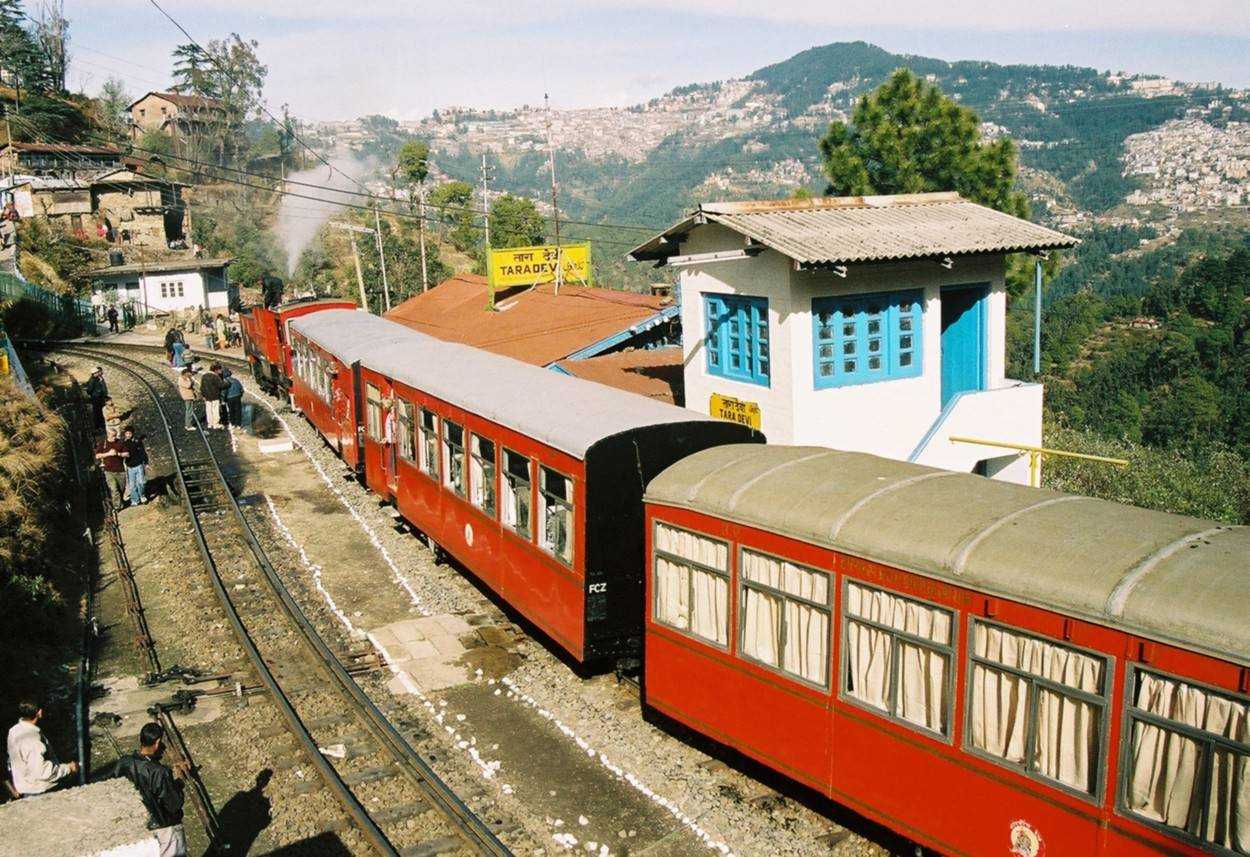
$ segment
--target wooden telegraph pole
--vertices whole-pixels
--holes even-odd
[[[554,294],[558,296],[560,287],[562,283],[563,270],[557,195],[557,187],[548,95],[544,93],[544,103],[547,145],[548,151],[555,244],[556,248],[556,257]]]
[[[351,244],[352,254],[359,291],[362,310],[369,311],[360,257],[354,233],[370,233],[375,231],[368,228],[346,223],[331,222],[331,227],[342,229],[350,233],[349,238]],[[387,302],[389,310],[389,299]]]

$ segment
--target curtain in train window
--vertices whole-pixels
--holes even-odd
[[[379,389],[371,384],[366,384],[366,429],[368,437],[372,440],[380,443],[383,439],[382,412],[381,395]]]
[[[726,543],[664,524],[657,524],[654,536],[655,574],[653,615],[656,621],[690,633],[722,646],[727,645],[729,602],[728,550]]]
[[[846,596],[846,670],[844,688],[847,695],[897,718],[942,735],[950,733],[953,612],[849,581]]]
[[[743,549],[741,574],[742,588],[741,650],[744,655],[817,684],[826,685],[828,672],[830,594],[829,575],[782,560]]]
[[[423,408],[420,413],[420,426],[419,465],[421,470],[433,478],[438,479],[438,424],[437,415]]]
[[[531,488],[532,473],[530,461],[527,457],[507,449],[503,449],[503,457],[505,486],[502,511],[503,523],[519,535],[527,540],[531,538]]]
[[[464,430],[462,426],[448,420],[443,419],[443,485],[461,496],[465,496],[464,467]]]
[[[573,500],[573,483],[571,479],[548,467],[541,467],[539,488],[540,546],[568,565],[573,564],[573,527],[574,523]]]
[[[471,437],[471,468],[470,477],[471,503],[489,516],[494,517],[496,505],[496,457],[495,444],[490,440],[475,434]]]
[[[401,458],[408,461],[414,460],[415,454],[414,425],[413,415],[414,407],[411,402],[401,399],[397,399],[398,453]]]
[[[972,632],[971,703],[968,740],[971,747],[1090,795],[1096,792],[1105,704],[1106,659],[1000,627],[975,621]]]
[[[1250,737],[1247,699],[1217,693],[1173,679],[1138,670],[1135,691],[1129,711],[1131,748],[1124,799],[1130,812],[1238,854],[1250,854]]]

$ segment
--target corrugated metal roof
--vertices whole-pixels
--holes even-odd
[[[966,200],[953,192],[909,195],[705,204],[687,218],[629,253],[636,260],[663,259],[678,254],[680,241],[693,229],[704,223],[719,223],[802,264],[825,265],[906,260],[975,254],[1049,250],[1075,246],[1076,238]]]
[[[647,501],[696,510],[1023,603],[1054,610],[1250,665],[1250,529],[992,480],[868,455],[811,447],[731,445],[699,452],[669,467],[648,485]]]
[[[712,418],[641,396],[517,361],[482,349],[436,339],[385,319],[354,310],[325,310],[291,321],[291,327],[349,364],[359,360],[363,366],[463,409],[510,428],[578,458],[584,458],[591,446],[605,438],[649,425],[711,422]]]

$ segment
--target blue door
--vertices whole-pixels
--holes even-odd
[[[989,287],[981,285],[944,288],[941,292],[941,398],[943,408],[955,396],[963,391],[984,389],[985,371],[986,299]]]

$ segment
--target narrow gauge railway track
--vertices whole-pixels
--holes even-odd
[[[132,376],[147,389],[155,403],[172,454],[176,482],[207,574],[236,636],[289,729],[357,829],[380,855],[426,855],[459,848],[490,856],[511,854],[487,825],[432,770],[360,688],[341,659],[322,639],[282,582],[258,542],[238,504],[201,425],[187,432],[178,425],[184,407],[172,379],[154,366],[97,349],[75,346],[57,348],[62,353],[100,360]],[[424,830],[440,827],[449,835],[404,843],[413,826],[403,822],[428,813],[436,813],[436,823],[418,825]],[[362,730],[345,734],[343,711],[348,711]],[[337,767],[320,748],[341,746]]]

